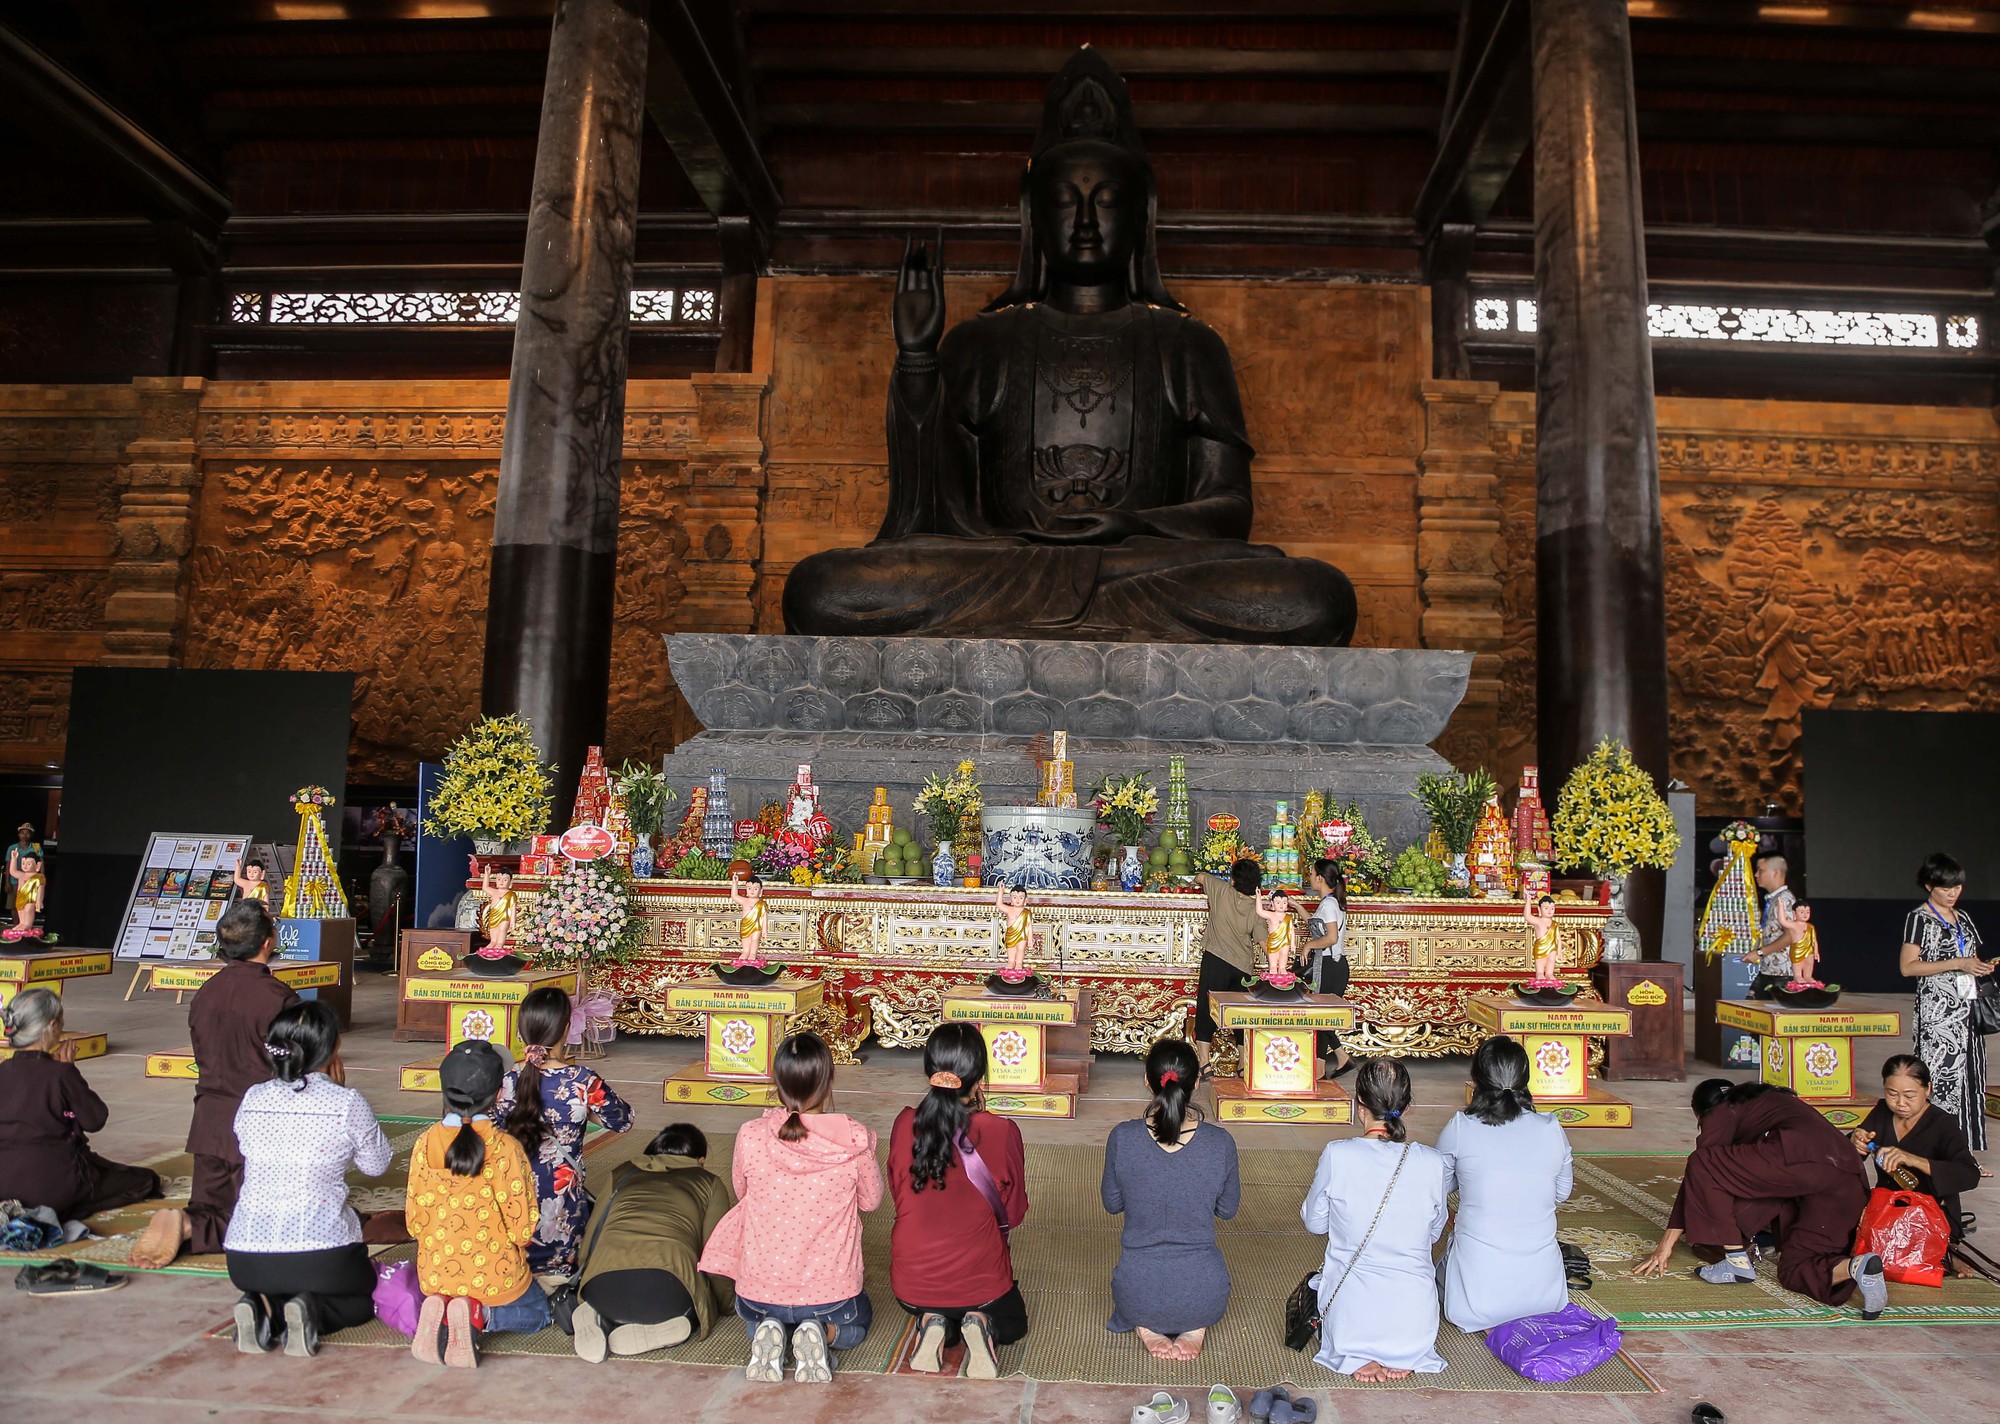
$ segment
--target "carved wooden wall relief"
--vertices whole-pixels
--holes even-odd
[[[107,604],[118,547],[117,531],[123,452],[138,430],[138,402],[131,387],[0,387],[0,769],[41,770],[65,755],[71,667],[96,662],[103,656]]]
[[[1755,813],[1772,801],[1794,815],[1801,809],[1800,715],[1807,706],[1981,711],[2000,705],[2000,611],[1992,592],[2000,575],[2000,431],[1987,411],[1669,399],[1659,401],[1662,496],[1666,544],[1673,773],[1696,788],[1704,814]],[[1498,729],[1488,744],[1492,764],[1510,775],[1531,756],[1534,711],[1533,398],[1507,394],[1494,407],[1493,443],[1501,474],[1502,688]]]

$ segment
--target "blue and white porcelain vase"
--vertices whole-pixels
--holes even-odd
[[[641,879],[651,878],[655,868],[655,855],[648,836],[637,836],[631,855],[631,870],[634,878]]]
[[[956,885],[959,879],[950,841],[941,841],[937,847],[932,863],[932,878],[934,886],[942,887]]]
[[[1145,866],[1140,847],[1133,845],[1123,846],[1123,859],[1119,867],[1120,883],[1122,888],[1127,891],[1138,891],[1142,886],[1145,874]]]

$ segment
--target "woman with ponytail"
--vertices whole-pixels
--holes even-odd
[[[1235,1139],[1222,1128],[1204,1125],[1191,1097],[1200,1070],[1193,1048],[1179,1039],[1163,1039],[1153,1045],[1145,1060],[1145,1076],[1152,1098],[1141,1118],[1116,1124],[1107,1141],[1101,1195],[1106,1211],[1124,1215],[1120,1257],[1112,1276],[1113,1313],[1106,1328],[1115,1333],[1136,1332],[1149,1354],[1161,1360],[1197,1359],[1208,1329],[1222,1318],[1230,1300],[1231,1280],[1216,1238],[1215,1221],[1234,1218],[1241,1198]]]
[[[1412,1101],[1408,1071],[1395,1059],[1379,1058],[1367,1061],[1355,1076],[1355,1112],[1363,1135],[1330,1143],[1323,1151],[1301,1214],[1307,1230],[1329,1237],[1317,1288],[1323,1324],[1317,1362],[1366,1384],[1404,1378],[1413,1372],[1442,1373],[1447,1366],[1435,1348],[1440,1312],[1431,1249],[1447,1222],[1444,1160],[1436,1150],[1408,1141],[1404,1117]]]
[[[982,1033],[971,1023],[951,1020],[932,1032],[923,1051],[928,1088],[918,1106],[901,1110],[893,1126],[888,1156],[890,1185],[897,1211],[891,1239],[891,1282],[895,1297],[921,1324],[910,1367],[926,1374],[940,1371],[944,1349],[963,1339],[968,1377],[998,1378],[997,1348],[1024,1339],[1028,1329],[1026,1307],[1013,1273],[1007,1234],[1022,1223],[1028,1210],[1022,1137],[1016,1124],[983,1110],[987,1055]]]
[[[738,1203],[721,1216],[701,1253],[700,1272],[733,1278],[736,1310],[752,1340],[746,1378],[781,1383],[788,1347],[799,1383],[828,1383],[833,1376],[832,1351],[860,1345],[872,1322],[872,1306],[864,1288],[861,1213],[877,1208],[884,1192],[873,1130],[832,1110],[833,1052],[817,1034],[805,1031],[785,1038],[772,1058],[773,1087],[780,1103],[737,1131],[731,1178]]]
[[[1507,1035],[1496,1035],[1481,1042],[1472,1062],[1472,1092],[1468,1107],[1449,1121],[1437,1141],[1445,1166],[1446,1189],[1459,1192],[1459,1204],[1445,1263],[1444,1315],[1459,1329],[1472,1333],[1527,1316],[1558,1312],[1568,1301],[1566,1275],[1556,1237],[1556,1207],[1572,1193],[1572,1158],[1566,1134],[1554,1116],[1537,1112],[1528,1086],[1529,1060],[1521,1044]]]
[[[551,1324],[551,1303],[529,1268],[526,1249],[535,1234],[538,1212],[535,1178],[523,1149],[495,1123],[495,1105],[505,1069],[498,1052],[483,1040],[465,1040],[453,1047],[440,1064],[439,1075],[446,1111],[441,1122],[421,1135],[411,1152],[406,1203],[407,1228],[416,1241],[417,1275],[424,1299],[411,1349],[415,1359],[469,1368],[477,1365],[477,1335],[483,1331],[534,1333]]]
[[[623,1133],[633,1126],[633,1110],[593,1069],[568,1062],[562,1053],[572,1021],[572,998],[560,987],[546,986],[532,992],[522,1000],[517,1021],[524,1048],[521,1063],[505,1075],[495,1109],[507,1133],[519,1142],[533,1166],[538,1191],[539,1223],[528,1249],[529,1266],[536,1275],[574,1276],[578,1267],[580,1235],[595,1201],[585,1186],[582,1147],[587,1128],[592,1121],[611,1133]]]
[[[268,1351],[281,1333],[287,1356],[313,1356],[322,1335],[373,1320],[374,1275],[359,1218],[349,1204],[346,1178],[350,1167],[369,1177],[380,1177],[391,1162],[391,1147],[363,1094],[344,1085],[337,1014],[324,1002],[301,1002],[279,1012],[264,1035],[273,1077],[246,1090],[233,1125],[244,1163],[243,1187],[227,1228],[225,1251],[230,1280],[243,1294],[235,1308],[237,1349],[247,1354]]]

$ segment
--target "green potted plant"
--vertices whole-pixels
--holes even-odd
[[[1413,796],[1423,806],[1450,859],[1450,884],[1456,887],[1466,887],[1470,882],[1467,860],[1483,808],[1496,789],[1493,777],[1482,768],[1471,772],[1454,774],[1420,772]]]
[[[634,837],[632,865],[634,877],[641,879],[651,878],[654,868],[653,837],[660,832],[666,812],[676,799],[676,794],[662,773],[649,766],[627,760],[618,771],[619,782]]]

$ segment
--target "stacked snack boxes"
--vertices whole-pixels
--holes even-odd
[[[735,845],[735,827],[730,802],[726,771],[720,767],[714,767],[709,778],[707,802],[702,825],[702,843],[705,854],[719,857],[726,856]]]
[[[1068,758],[1067,733],[1059,731],[1051,733],[1051,756],[1041,765],[1042,781],[1037,800],[1040,805],[1059,808],[1075,808],[1077,804],[1073,762]]]
[[[1519,884],[1516,849],[1510,825],[1500,806],[1497,793],[1487,801],[1474,835],[1468,863],[1476,887],[1488,898],[1501,898],[1513,895]]]
[[[1191,845],[1193,837],[1192,818],[1185,756],[1178,754],[1170,755],[1166,809],[1163,828],[1174,830],[1183,845]]]
[[[866,874],[875,874],[875,865],[883,850],[890,844],[893,833],[893,811],[886,788],[878,786],[874,791],[874,798],[867,810],[865,828],[856,836],[856,860]]]
[[[1275,809],[1275,819],[1269,828],[1264,865],[1266,883],[1293,887],[1299,886],[1299,865],[1295,826],[1291,823],[1289,801],[1277,801]]]
[[[1520,785],[1512,820],[1512,833],[1518,855],[1546,862],[1553,859],[1553,847],[1551,827],[1539,794],[1538,767],[1531,765],[1522,767]]]

